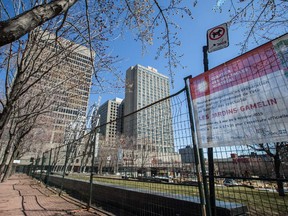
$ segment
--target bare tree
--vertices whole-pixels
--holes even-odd
[[[44,113],[47,111],[47,107],[49,107],[49,99],[41,91],[37,94],[31,94],[31,91],[27,92],[30,96],[26,95],[22,102],[18,101],[18,106],[13,106],[13,114],[9,120],[6,128],[6,132],[8,135],[6,140],[5,153],[1,158],[0,171],[0,175],[4,174],[3,175],[2,182],[10,175],[13,162],[16,159],[18,159],[28,150],[24,148],[29,146],[24,145],[25,140],[32,130],[36,128],[37,124],[36,123],[37,119]],[[42,148],[41,147],[38,142],[38,148]]]
[[[246,29],[245,36],[242,41],[238,44],[241,45],[241,53],[247,51],[249,44],[254,43],[257,45],[263,44],[261,43],[274,39],[282,34],[287,33],[288,27],[288,5],[287,1],[281,0],[249,0],[245,1],[243,0],[238,2],[221,0],[217,0],[216,3],[215,10],[222,12],[226,12],[227,7],[231,17],[229,24],[235,27],[242,27]]]
[[[86,172],[87,166],[89,161],[89,157],[91,160],[92,153],[93,151],[92,141],[91,141],[93,137],[91,136],[84,136],[83,139],[84,145],[82,145],[80,157],[80,163],[79,172]]]
[[[51,73],[60,66],[62,61],[68,58],[82,45],[90,46],[90,59],[91,69],[94,64],[95,74],[100,71],[100,67],[109,69],[112,58],[105,54],[106,47],[104,42],[109,38],[105,36],[111,29],[106,23],[106,29],[96,31],[89,27],[90,23],[87,19],[89,18],[88,10],[87,13],[74,13],[72,18],[67,14],[49,21],[45,18],[45,24],[41,26],[41,30],[37,28],[32,31],[28,30],[29,34],[22,39],[1,48],[2,53],[0,66],[1,72],[5,72],[4,93],[5,93],[1,99],[0,128],[0,138],[4,128],[12,114],[13,107],[17,105],[17,100],[21,100],[26,92],[31,88],[41,84],[50,82],[51,89],[61,85],[70,79],[84,80],[75,72],[73,76],[67,74],[59,73],[62,79],[62,83],[51,80]],[[56,1],[46,4],[47,8],[42,8],[37,1],[28,3],[24,1],[22,2],[12,0],[11,3],[13,7],[14,11],[6,10],[5,6],[1,7],[2,13],[0,13],[1,19],[6,18],[14,24],[4,21],[5,24],[1,23],[0,28],[11,29],[18,31],[19,29],[13,25],[22,25],[22,21],[30,26],[29,19],[37,18],[37,13],[45,9],[48,14],[52,11],[61,14],[60,7],[65,11],[73,4],[72,1]],[[93,13],[97,18],[100,12],[96,15],[95,7],[91,4],[89,13]],[[18,16],[16,20],[10,19],[11,16],[19,14],[24,11],[28,12]],[[92,48],[92,42],[95,44],[94,48],[97,49],[97,57],[95,58]],[[71,63],[69,70],[73,72],[75,67]],[[70,38],[70,44],[64,38]],[[68,95],[70,101],[72,99],[73,95]],[[104,22],[105,18],[101,17],[101,22]],[[59,107],[63,104],[54,105]],[[71,89],[76,86],[70,86]],[[55,34],[50,33],[55,31]]]
[[[97,26],[101,31],[107,27],[107,22],[103,19],[103,15],[110,18],[109,20],[120,24],[123,17],[124,25],[137,30],[137,38],[146,43],[151,45],[155,27],[159,27],[159,22],[164,22],[164,32],[159,37],[165,41],[159,48],[159,53],[164,47],[168,47],[168,55],[171,54],[169,50],[169,45],[174,45],[179,43],[179,41],[174,40],[176,35],[173,30],[177,26],[170,17],[176,14],[183,16],[182,12],[192,17],[192,13],[188,7],[182,7],[183,1],[168,1],[165,3],[154,0],[139,1],[133,0],[126,0],[120,3],[116,3],[112,0],[101,1],[73,0],[57,0],[49,2],[45,1],[30,1],[29,2],[11,0],[7,6],[2,4],[0,28],[0,46],[10,43],[22,37],[37,27],[57,18],[60,26],[64,26],[71,16],[79,17],[79,13],[86,14],[85,18],[91,26],[90,30],[93,31],[93,27]],[[246,36],[242,43],[242,51],[246,50],[249,40],[259,44],[259,39],[270,39],[275,38],[275,35],[279,35],[279,30],[283,33],[287,32],[287,1],[281,0],[251,0],[235,2],[224,0],[217,0],[213,6],[216,11],[230,13],[231,15],[230,23],[234,25],[239,25],[243,26],[247,29]],[[191,5],[196,6],[198,2],[195,0]],[[12,5],[13,10],[7,7]],[[78,11],[75,14],[76,6]],[[97,13],[88,13],[92,11]]]
[[[14,11],[10,10],[3,5],[1,16],[0,28],[1,42],[0,46],[6,45],[13,42],[18,39],[25,40],[25,35],[37,27],[53,22],[56,24],[52,30],[57,33],[62,28],[66,28],[74,29],[74,32],[85,41],[85,45],[96,51],[97,55],[101,55],[103,50],[107,50],[103,41],[116,33],[118,37],[122,30],[125,31],[125,27],[130,29],[136,33],[136,39],[142,42],[144,51],[147,44],[151,45],[156,38],[162,41],[158,51],[157,55],[163,54],[164,57],[168,59],[168,66],[172,74],[172,68],[180,65],[179,56],[173,48],[181,44],[178,38],[177,32],[180,27],[173,21],[172,17],[183,17],[187,15],[192,18],[192,14],[189,8],[182,4],[186,1],[180,0],[176,1],[172,0],[163,2],[156,0],[148,0],[144,1],[132,0],[126,0],[119,2],[112,0],[99,1],[75,0],[57,0],[49,2],[45,1],[41,2],[35,0],[31,2],[10,0]],[[106,70],[111,70],[111,64],[106,64],[112,59],[107,59],[99,63],[105,66]],[[155,31],[157,27],[161,32],[153,38]],[[81,27],[77,24],[81,22]]]
[[[55,148],[54,147],[54,152],[52,157],[51,170],[52,171],[54,172],[59,170],[58,169],[59,167],[57,166],[61,165],[59,163],[64,160],[65,156],[65,154],[62,154],[61,151],[61,147],[59,146]]]
[[[81,45],[75,45],[64,40],[60,40],[54,35],[38,29],[35,29],[29,36],[27,43],[24,45],[18,44],[16,51],[11,45],[4,60],[6,76],[5,85],[5,96],[0,99],[2,109],[0,115],[0,135],[1,137],[6,126],[10,126],[8,143],[5,147],[5,152],[1,159],[1,173],[3,173],[3,168],[9,159],[13,158],[16,154],[18,158],[21,152],[18,150],[23,148],[23,138],[27,136],[34,126],[36,119],[41,115],[61,108],[64,104],[58,103],[54,103],[57,98],[61,95],[65,95],[69,90],[81,85],[83,78],[77,74],[70,76],[72,74],[67,74],[55,75],[65,59],[70,57],[74,50]],[[73,66],[68,64],[66,67],[71,66],[70,71],[74,72]],[[74,78],[77,82],[67,82]],[[69,100],[74,98],[70,95]],[[62,79],[57,79],[60,75]],[[38,139],[42,139],[39,135]],[[46,139],[46,143],[50,142]],[[13,152],[12,157],[10,151]],[[25,122],[22,127],[22,122]],[[29,119],[29,125],[27,122]]]
[[[3,129],[12,113],[12,110],[18,105],[18,101],[23,99],[28,92],[36,86],[41,88],[41,84],[40,81],[44,79],[49,83],[49,75],[54,68],[60,65],[63,60],[67,55],[67,50],[61,49],[55,52],[51,52],[47,51],[47,47],[51,42],[51,38],[49,41],[49,36],[42,31],[35,31],[30,34],[27,43],[23,46],[19,45],[15,51],[11,45],[10,49],[6,55],[2,65],[5,69],[6,74],[5,87],[5,97],[0,99],[2,113],[0,113],[0,136],[2,135]],[[62,83],[58,83],[51,85],[51,89],[62,84],[65,80],[63,79]],[[43,91],[47,91],[47,89],[43,89]],[[41,92],[36,93],[41,95]]]
[[[274,171],[277,183],[278,190],[279,196],[285,196],[284,189],[283,181],[280,180],[283,179],[283,172],[281,175],[281,164],[282,164],[284,159],[282,154],[285,149],[287,149],[287,142],[278,142],[276,143],[267,143],[257,144],[250,147],[253,149],[253,150],[265,152],[268,156],[272,158],[274,166]]]
[[[74,171],[72,170],[74,170],[75,159],[77,156],[79,148],[80,148],[83,137],[85,130],[85,120],[82,115],[80,109],[79,112],[74,121],[70,123],[66,129],[65,140],[66,148],[68,148],[67,153],[67,155],[68,161],[66,165],[65,170],[68,170],[68,167],[71,166],[69,173]]]
[[[125,138],[125,142],[123,146],[123,150],[124,162],[125,169],[128,168],[130,172],[135,171],[134,169],[137,164],[136,163],[137,160],[139,156],[139,152],[137,150],[137,138],[134,136],[126,136]]]
[[[153,156],[151,155],[155,153],[153,151],[152,153],[152,148],[153,144],[152,140],[151,140],[148,138],[143,138],[140,140],[138,140],[139,144],[140,144],[141,148],[139,151],[140,168],[141,174],[145,174],[143,173],[147,165],[149,165],[151,163]]]
[[[57,66],[62,59],[68,55],[64,53],[63,45],[57,41],[58,36],[68,39],[76,43],[89,47],[91,54],[91,62],[94,70],[94,74],[100,90],[103,89],[103,80],[100,76],[102,72],[108,72],[115,71],[112,63],[116,60],[113,56],[109,55],[110,51],[108,43],[110,39],[114,39],[127,28],[134,32],[137,40],[142,42],[144,52],[147,45],[152,44],[154,39],[158,38],[161,42],[156,56],[162,55],[168,59],[168,65],[171,75],[173,75],[173,68],[180,64],[179,57],[174,48],[181,44],[177,36],[179,26],[172,20],[176,16],[192,16],[191,10],[185,6],[183,0],[160,2],[156,0],[137,1],[133,0],[127,0],[117,3],[113,0],[99,1],[76,0],[34,1],[10,0],[10,4],[2,4],[0,10],[0,44],[2,53],[0,68],[6,73],[5,88],[5,95],[1,101],[0,126],[0,136],[12,113],[13,107],[20,98],[34,85],[44,79],[49,79],[48,75],[52,68]],[[231,3],[231,13],[235,14],[231,19],[231,23],[245,23],[244,18],[251,14],[258,14],[255,20],[251,21],[252,25],[247,36],[248,39],[261,27],[260,23],[273,23],[276,18],[283,24],[288,13],[283,13],[286,9],[284,1],[252,1],[239,2],[240,9]],[[35,64],[50,41],[54,40],[58,48],[55,55],[43,59],[41,63]],[[38,29],[36,36],[32,31],[40,27],[45,31],[54,32],[55,37],[41,44],[35,42],[41,34]],[[161,31],[155,36],[157,27]],[[117,80],[122,78],[116,73]],[[194,7],[198,1],[194,1]],[[96,53],[95,59],[92,53]]]
[[[75,4],[77,0],[68,1],[64,0],[58,0],[47,3],[41,5],[37,5],[37,2],[32,3],[31,9],[24,11],[18,15],[5,21],[0,22],[0,46],[13,42],[42,24],[52,19],[57,16],[64,14],[67,15],[69,8]],[[24,1],[17,3],[16,1],[12,1],[14,8],[14,12],[16,12],[16,6],[19,10],[21,6],[23,11],[25,6],[17,5],[25,3]],[[7,7],[4,7],[3,10],[8,17],[10,17]]]
[[[96,162],[98,166],[98,172],[101,176],[102,174],[104,166],[106,169],[110,169],[111,167],[111,172],[115,164],[115,159],[118,152],[118,148],[117,150],[116,145],[115,139],[107,138],[104,136],[100,136],[99,141],[99,143],[97,151],[97,157]]]

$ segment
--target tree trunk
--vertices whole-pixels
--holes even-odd
[[[275,173],[277,180],[277,184],[278,192],[279,196],[285,196],[284,189],[283,181],[281,181],[281,177],[280,170],[281,161],[279,156],[277,153],[274,157],[274,165]]]
[[[12,144],[11,140],[10,140],[7,145],[5,150],[3,158],[0,165],[0,175],[1,177],[4,172],[4,168],[5,170],[6,163],[9,159],[10,152],[12,148]],[[12,155],[11,156],[12,158]]]
[[[7,167],[1,180],[1,182],[3,182],[7,180],[11,175],[13,166],[13,162],[16,157],[17,159],[17,157],[19,154],[18,148],[16,147],[14,147],[13,152],[11,156]]]
[[[89,141],[85,143],[85,147],[83,152],[82,155],[80,165],[80,172],[85,172],[87,163],[87,158],[88,160],[87,154],[89,145]],[[90,153],[91,151],[91,147],[89,151]]]
[[[10,102],[8,100],[6,105],[5,103],[5,106],[4,106],[2,111],[0,115],[0,138],[1,138],[4,131],[4,128],[8,121],[12,110],[12,106]]]
[[[100,160],[98,167],[98,171],[99,175],[102,175],[103,164],[103,160],[101,158],[101,162]]]
[[[54,0],[49,3],[43,4],[35,7],[11,19],[4,21],[0,21],[0,47],[13,42],[31,31],[37,27],[50,20],[57,16],[58,16],[64,13],[79,0]]]
[[[7,180],[11,175],[12,168],[13,164],[13,159],[14,161],[13,157],[11,157],[8,165],[7,166],[7,167],[1,180],[1,182],[3,182]]]

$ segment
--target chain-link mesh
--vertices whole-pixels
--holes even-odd
[[[167,197],[175,200],[188,201],[185,205],[193,215],[201,215],[201,207],[191,208],[193,202],[200,205],[199,188],[195,164],[195,157],[192,142],[191,127],[187,105],[186,91],[182,91],[176,95],[151,105],[127,116],[100,126],[78,139],[44,153],[41,159],[36,159],[34,164],[34,175],[41,175],[47,184],[52,184],[50,177],[79,180],[88,182],[90,177],[93,150],[95,146],[95,158],[93,172],[93,184],[158,196]],[[249,146],[230,146],[213,148],[214,154],[216,209],[224,208],[229,209],[231,215],[236,213],[230,209],[236,209],[240,212],[245,212],[251,215],[286,215],[288,205],[287,196],[282,197],[278,194],[276,177],[272,158],[265,154],[257,154],[257,145]],[[176,215],[178,211],[175,206],[159,202],[146,196],[148,209],[136,205],[132,202],[123,202],[119,198],[117,206],[109,205],[109,195],[104,205],[99,199],[93,204],[104,206],[109,210],[117,212],[114,208],[133,209],[135,215],[147,215]],[[113,137],[106,136],[99,133],[101,127],[114,124],[116,122],[121,122],[129,128]],[[284,160],[281,166],[281,175],[287,175],[287,167]],[[208,170],[208,161],[206,156],[207,152],[204,148],[204,170]],[[287,185],[286,177],[280,180],[286,189]],[[93,193],[92,197],[102,196],[100,192]],[[203,176],[209,181],[208,171]],[[158,211],[165,209],[164,214]],[[65,191],[65,183],[61,186]],[[86,192],[87,200],[90,193]],[[140,129],[135,125],[141,125]],[[209,192],[205,195],[209,198]],[[111,197],[111,203],[115,202]],[[125,211],[128,216],[130,213]]]
[[[193,104],[184,90],[140,109],[121,118],[117,118],[105,124],[97,125],[97,117],[89,130],[70,134],[66,144],[44,153],[42,159],[36,159],[32,173],[39,175],[47,182],[72,192],[83,200],[91,202],[119,215],[205,215],[214,214],[214,201],[216,205],[216,215],[287,215],[288,209],[287,190],[288,186],[287,127],[287,93],[287,51],[281,48],[281,52],[270,44],[266,44],[259,52],[253,51],[215,69],[205,78],[205,74],[190,80],[191,93],[193,97]],[[278,46],[287,44],[287,40],[273,43]],[[268,96],[274,97],[270,100],[266,100]],[[268,136],[270,142],[264,142]],[[201,149],[194,148],[199,144]],[[69,179],[75,179],[72,184]]]
[[[268,155],[259,153],[259,145],[254,145],[246,146],[220,147],[212,149],[214,150],[215,187],[216,198],[217,200],[228,201],[232,203],[241,203],[248,207],[250,215],[287,215],[288,209],[287,187],[288,181],[287,182],[288,167],[283,159],[280,167],[281,179],[276,178],[274,159]],[[283,184],[285,196],[279,196],[278,183]]]
[[[204,177],[209,181],[210,195],[214,196],[214,187],[215,189],[216,207],[220,200],[230,202],[232,207],[234,203],[240,203],[248,207],[249,215],[287,215],[288,209],[287,189],[288,165],[287,155],[288,145],[287,139],[288,129],[287,101],[288,93],[287,64],[288,60],[287,56],[288,34],[281,37],[214,68],[197,77],[190,79],[190,88],[192,96],[198,144],[207,159],[206,168],[207,172]],[[210,199],[212,208],[215,203],[215,199]]]
[[[187,107],[187,101],[186,92],[182,90],[171,97],[161,100],[124,117],[99,126],[77,140],[71,140],[68,144],[55,148],[50,151],[45,153],[45,160],[41,169],[50,171],[49,176],[57,176],[65,178],[72,178],[88,181],[91,170],[91,163],[94,146],[95,148],[95,157],[93,171],[93,184],[108,185],[112,187],[160,196],[165,196],[172,199],[181,200],[196,201],[199,205],[199,191],[197,185],[193,148],[189,115]],[[123,131],[114,135],[99,133],[103,127],[113,127],[121,121],[123,125]],[[171,215],[176,212],[175,207],[167,206],[162,204],[161,208],[164,209],[167,215]],[[150,209],[141,209],[137,210],[143,214],[162,215],[158,210],[154,212]],[[126,203],[121,207],[135,209],[134,203]],[[200,208],[192,210],[198,215],[201,215]],[[40,161],[37,165],[36,171],[40,169]],[[49,177],[45,179],[49,183]]]

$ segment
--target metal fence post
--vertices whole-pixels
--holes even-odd
[[[45,160],[45,152],[42,153],[42,158],[40,172],[40,181],[42,181],[42,176],[43,168]]]
[[[212,216],[215,216],[216,214],[216,202],[215,187],[214,168],[214,167],[213,148],[209,147],[211,148],[208,148],[208,164],[209,182],[209,193],[211,209]],[[207,46],[203,46],[203,56],[204,72],[208,71],[209,70],[208,57],[208,48]]]
[[[35,178],[35,171],[37,167],[38,169],[38,165],[40,158],[37,156],[34,167],[33,168],[32,177]]]
[[[93,185],[93,180],[94,164],[96,152],[96,142],[98,142],[97,131],[98,133],[99,128],[98,128],[100,121],[100,115],[97,115],[97,113],[95,109],[93,115],[94,121],[92,121],[92,128],[93,133],[91,132],[93,136],[92,139],[92,155],[91,164],[90,181],[89,198],[87,206],[88,211],[89,209],[90,208],[92,203]]]
[[[92,156],[91,163],[90,178],[89,182],[90,186],[89,191],[89,198],[87,206],[88,211],[90,207],[91,207],[92,201],[93,186],[94,164],[95,156],[96,148],[95,150],[96,139],[96,135],[97,131],[94,127],[95,133],[92,140],[91,145],[92,143]]]
[[[65,176],[66,174],[66,166],[67,166],[70,154],[70,149],[71,149],[69,145],[71,145],[69,142],[66,146],[66,152],[64,164],[62,176],[61,183],[61,187],[59,193],[59,197],[62,193],[63,189],[64,184],[63,186]]]
[[[199,155],[198,147],[196,143],[196,139],[195,134],[196,134],[194,125],[193,116],[192,112],[193,114],[191,103],[191,99],[189,91],[189,87],[187,84],[187,80],[193,76],[189,76],[189,77],[184,78],[185,84],[185,88],[187,100],[188,109],[189,111],[189,115],[190,125],[192,138],[194,155],[195,155],[195,166],[197,175],[198,187],[200,197],[201,209],[202,216],[210,215],[210,210],[209,202],[205,202],[207,195],[207,193],[205,193],[205,183],[204,186],[204,192],[201,178],[200,169],[202,169],[202,173],[203,175],[203,170],[200,162],[201,158]]]
[[[49,159],[47,172],[46,177],[46,188],[49,184],[49,179],[51,171],[51,166],[52,152],[52,147],[49,152]]]
[[[31,178],[32,176],[34,165],[34,159],[32,156],[30,159],[31,164],[29,166],[28,174]]]

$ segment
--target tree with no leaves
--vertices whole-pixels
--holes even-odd
[[[183,0],[162,2],[155,0],[147,0],[143,1],[131,0],[124,0],[120,2],[116,2],[112,0],[99,1],[77,0],[32,1],[20,0],[22,1],[8,0],[1,3],[1,9],[0,34],[0,46],[4,46],[17,40],[37,27],[56,18],[59,22],[59,27],[66,25],[69,17],[73,16],[78,17],[81,13],[86,15],[86,20],[89,24],[92,31],[96,23],[98,28],[102,29],[107,27],[104,17],[108,18],[115,23],[123,21],[124,26],[138,30],[138,36],[141,41],[151,43],[153,38],[155,27],[159,26],[159,23],[164,23],[165,28],[161,38],[165,41],[162,45],[169,46],[178,43],[174,40],[176,35],[172,28],[177,26],[172,20],[170,16],[176,14],[183,16],[183,12],[192,17],[189,7],[182,7],[181,4],[185,4]],[[247,27],[247,33],[242,45],[242,51],[246,49],[250,39],[257,43],[259,38],[272,39],[279,31],[287,32],[287,12],[288,8],[287,1],[283,0],[250,0],[237,2],[222,0],[216,0],[214,5],[210,6],[220,13],[225,12],[231,14],[230,24],[237,25],[241,25]],[[196,6],[199,2],[196,0],[191,5]]]
[[[221,13],[228,12],[230,15],[229,25],[237,28],[240,27],[244,28],[245,33],[242,41],[239,41],[240,49],[240,53],[243,53],[247,51],[250,44],[255,44],[258,46],[283,34],[288,31],[288,0],[241,0],[238,2],[223,0],[217,0],[214,8],[216,11]]]
[[[2,145],[4,153],[0,158],[0,176],[3,175],[1,181],[5,180],[11,175],[13,161],[16,159],[20,159],[24,154],[31,151],[31,148],[36,148],[39,150],[43,147],[39,141],[39,133],[41,129],[40,121],[37,121],[47,110],[51,103],[50,97],[42,92],[32,94],[30,90],[21,101],[17,100],[17,106],[14,104],[9,120],[5,126],[4,134],[1,138],[3,145]],[[30,143],[32,142],[34,135],[37,131],[38,139],[34,140],[34,143]],[[41,133],[41,137],[45,139],[45,134]],[[45,120],[47,125],[50,121]],[[46,134],[48,133],[46,130]]]
[[[281,169],[285,160],[285,156],[287,153],[287,142],[278,142],[276,143],[266,143],[256,144],[252,146],[250,146],[252,149],[257,151],[264,152],[272,159],[273,163],[273,171],[275,175],[276,179],[278,192],[279,196],[285,196],[283,178],[283,174],[285,174],[281,172]]]
[[[40,29],[36,29],[29,33],[27,42],[25,44],[17,43],[11,44],[10,49],[6,50],[3,56],[3,67],[6,75],[4,96],[0,98],[2,109],[0,116],[0,135],[1,137],[6,128],[10,127],[8,142],[3,147],[5,151],[4,155],[0,156],[1,161],[0,174],[4,172],[5,165],[9,162],[9,167],[15,158],[20,156],[26,149],[24,147],[25,139],[35,126],[39,125],[40,117],[44,114],[51,113],[52,110],[57,110],[65,105],[57,101],[57,97],[64,97],[69,90],[84,84],[83,83],[84,78],[76,72],[80,71],[71,64],[65,64],[67,58],[71,56],[75,50],[79,49],[79,45],[68,42],[61,38]],[[69,74],[66,73],[58,74],[62,66],[69,67]],[[52,129],[48,129],[50,126],[46,120],[47,127],[45,125],[46,134],[50,133]],[[38,136],[38,142],[34,141],[39,145],[37,149],[41,149],[39,141],[44,134]],[[50,143],[51,136],[47,137],[45,143]],[[61,32],[60,37],[66,32]],[[69,97],[70,101],[74,97]]]
[[[91,63],[94,65],[94,74],[101,90],[103,87],[103,79],[99,76],[101,71],[108,72],[115,71],[112,63],[116,60],[112,56],[106,54],[111,52],[108,41],[117,37],[127,28],[136,33],[136,40],[140,40],[143,45],[143,50],[148,45],[153,43],[153,39],[159,38],[162,42],[158,49],[157,56],[162,55],[168,59],[168,66],[171,76],[173,77],[173,68],[180,65],[180,55],[175,52],[175,47],[181,45],[177,35],[180,27],[175,23],[175,19],[186,15],[192,17],[192,12],[193,5],[197,11],[197,0],[193,1],[193,4],[188,5],[182,0],[161,2],[157,0],[147,0],[143,1],[131,0],[125,0],[118,2],[111,0],[99,1],[77,0],[31,1],[22,0],[18,1],[12,0],[1,1],[0,18],[0,47],[3,46],[7,49],[15,49],[16,43],[24,44],[27,39],[27,33],[38,27],[44,28],[58,35],[66,31],[66,38],[88,47],[96,53],[96,61]],[[287,1],[279,0],[275,1],[253,0],[234,3],[232,1],[218,0],[215,4],[214,8],[220,12],[227,9],[231,16],[230,24],[239,25],[245,25],[247,28],[247,36],[243,42],[242,51],[246,50],[248,44],[250,40],[259,41],[258,38],[271,36],[280,31],[286,32],[285,26],[287,26]],[[2,120],[2,116],[0,116],[0,124]],[[115,74],[119,78],[119,75]]]
[[[82,20],[82,27],[73,34],[78,34],[81,38],[85,34],[86,45],[95,50],[97,54],[101,49],[105,49],[105,46],[94,46],[100,41],[95,41],[92,35],[95,31],[104,38],[109,38],[108,35],[119,34],[124,31],[126,27],[136,32],[136,39],[141,41],[143,45],[152,44],[156,27],[162,30],[158,36],[163,42],[159,49],[159,53],[166,49],[164,56],[168,57],[170,67],[179,63],[177,54],[173,51],[173,47],[181,44],[177,37],[177,31],[179,27],[172,19],[173,16],[183,17],[184,15],[192,16],[190,9],[183,5],[183,0],[160,2],[157,0],[147,0],[143,1],[133,0],[124,0],[119,2],[112,0],[99,1],[95,0],[91,1],[85,0],[56,0],[48,2],[30,1],[20,0],[22,1],[7,0],[7,6],[2,8],[0,27],[0,46],[6,45],[19,39],[25,40],[25,35],[37,27],[45,25],[50,22],[54,22],[58,24],[53,30],[57,32],[62,28],[79,28],[78,22]],[[12,5],[12,10],[8,5]]]
[[[60,36],[74,42],[76,44],[83,45],[89,48],[91,53],[91,64],[93,68],[98,89],[103,90],[105,85],[104,81],[100,75],[102,72],[109,73],[115,73],[116,78],[113,82],[121,79],[114,68],[113,63],[117,59],[110,54],[109,41],[119,36],[126,27],[137,31],[137,39],[141,41],[144,46],[152,43],[154,29],[162,23],[164,23],[164,28],[161,34],[163,44],[159,49],[160,54],[166,46],[167,50],[165,54],[169,60],[170,70],[173,65],[177,65],[178,57],[173,51],[173,47],[179,44],[176,31],[178,27],[170,17],[171,13],[182,15],[186,14],[191,15],[190,9],[181,6],[181,1],[169,1],[162,6],[155,0],[151,1],[132,1],[126,0],[119,3],[111,0],[102,1],[74,0],[56,0],[48,2],[30,1],[22,0],[18,1],[12,0],[1,1],[0,18],[0,40],[1,41],[0,48],[1,72],[5,72],[5,83],[4,96],[1,100],[0,127],[0,137],[6,123],[9,119],[14,102],[18,99],[22,97],[24,92],[42,79],[49,73],[47,70],[27,87],[26,83],[31,82],[31,70],[30,65],[34,67],[36,59],[29,58],[30,52],[27,46],[32,44],[27,43],[28,40],[33,40],[33,30],[40,28],[44,31],[55,35],[55,42]],[[38,71],[43,69],[43,65],[48,63],[47,59],[42,59],[43,63],[38,65]],[[23,71],[22,62],[26,64]],[[57,46],[61,48],[60,42]],[[44,44],[43,49],[48,45]],[[92,53],[97,53],[93,57]],[[57,66],[53,63],[53,67]],[[22,88],[25,84],[26,88]]]

